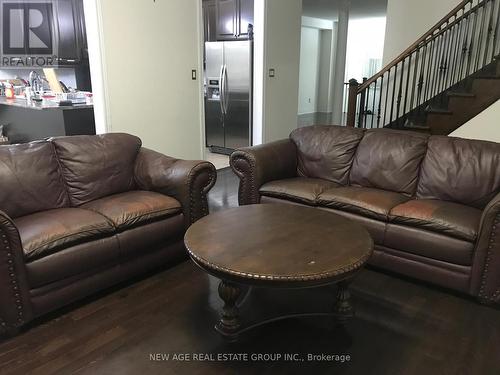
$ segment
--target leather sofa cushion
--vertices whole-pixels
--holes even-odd
[[[483,209],[489,201],[500,191],[500,175],[499,171],[500,161],[500,144],[496,143],[440,136],[433,136],[429,141],[427,154],[423,162],[417,193],[417,198],[426,199],[436,199],[456,202]]]
[[[147,222],[170,216],[181,212],[181,205],[176,199],[159,193],[146,191],[131,191],[102,198],[83,205],[81,207],[98,213],[109,219],[118,230],[121,230]]]
[[[43,141],[19,145],[8,145],[0,147],[0,179],[1,183],[0,194],[0,209],[13,218],[24,216],[35,212],[64,207],[69,205],[69,199],[59,169],[53,146],[48,142]]]
[[[295,178],[272,181],[265,184],[261,187],[259,191],[261,195],[290,200],[310,205],[316,205],[318,196],[324,191],[330,189],[338,187],[339,185],[333,182],[320,179],[307,178],[303,177],[299,177]]]
[[[389,213],[392,208],[410,199],[402,194],[377,189],[351,186],[352,187],[342,187],[335,189],[329,189],[320,194],[318,200],[318,204],[323,207],[333,208],[350,212],[383,221],[387,221]]]
[[[415,195],[420,166],[426,152],[428,136],[424,134],[386,129],[376,129],[367,131],[358,148],[354,159],[350,177],[351,185],[377,188],[410,195]]]
[[[98,136],[77,136],[56,138],[52,139],[62,168],[62,173],[67,185],[72,206],[77,206],[106,196],[131,190],[134,186],[134,166],[141,144],[141,139],[131,135],[118,133],[111,133]]]
[[[63,248],[83,242],[113,234],[114,228],[111,222],[103,216],[92,211],[79,208],[62,208],[37,213],[14,219],[14,222],[19,232],[26,258],[29,261],[49,255]]]
[[[145,223],[137,227],[131,228],[116,234],[120,245],[120,255],[122,259],[142,256],[146,253],[154,251],[160,246],[178,241],[182,241],[185,231],[185,223],[183,214],[181,213],[172,216],[164,218],[157,221]]]
[[[372,256],[369,261],[369,264],[410,277],[439,285],[466,293],[470,293],[470,279],[471,267],[461,266],[444,261],[440,261],[402,251],[391,249],[376,247]]]
[[[32,261],[26,264],[28,281],[31,288],[38,288],[48,284],[69,278],[77,278],[78,275],[101,270],[105,267],[115,264],[121,261],[120,256],[120,252],[118,240],[116,236],[108,236],[64,248],[54,253]]]
[[[427,258],[451,263],[457,265],[470,266],[472,263],[472,256],[474,248],[473,243],[449,236],[441,233],[429,231],[423,228],[406,226],[394,223],[388,223],[386,230],[384,242],[384,246],[407,253],[414,254]]]
[[[356,222],[363,226],[369,233],[373,240],[375,244],[382,244],[384,239],[385,234],[386,222],[366,217],[361,215],[355,214],[345,211],[324,207],[319,207],[319,209],[325,210],[332,213],[336,214]]]
[[[476,239],[482,212],[478,209],[451,202],[435,200],[412,200],[392,208],[390,215],[390,221],[392,222],[426,229],[430,231],[437,232],[457,238],[472,242]]]
[[[354,155],[364,133],[362,129],[339,126],[310,126],[297,129],[291,133],[291,140],[297,145],[298,153],[298,175],[308,177],[329,180],[344,185],[348,184],[349,173]]]
[[[345,211],[337,210],[325,207],[318,207],[318,209],[324,210],[328,212],[339,215],[348,219],[355,221],[364,226],[371,236],[375,244],[382,244],[384,238],[386,223],[381,221],[350,213]],[[261,199],[261,203],[266,204],[287,204],[304,206],[304,204],[287,200],[276,198],[263,196]]]

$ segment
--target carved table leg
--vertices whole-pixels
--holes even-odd
[[[238,285],[222,280],[219,284],[218,291],[220,298],[225,302],[222,310],[220,319],[215,328],[223,337],[231,341],[235,341],[238,336],[237,332],[240,327],[239,312],[236,303],[241,293],[241,289]]]
[[[336,301],[334,307],[334,313],[338,322],[342,324],[354,316],[354,310],[351,303],[351,297],[348,288],[351,280],[343,280],[337,284],[338,288],[337,292]]]

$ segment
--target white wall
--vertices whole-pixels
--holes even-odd
[[[331,112],[330,97],[330,87],[331,79],[330,75],[333,74],[332,59],[332,55],[335,51],[332,41],[334,22],[329,20],[314,18],[302,16],[300,59],[299,90],[299,106],[298,115],[317,112]]]
[[[385,40],[383,64],[385,65],[396,57],[439,21],[443,17],[457,5],[460,3],[460,0],[421,0],[417,1],[413,0],[388,0],[387,13],[386,36]]]
[[[301,27],[301,34],[300,61],[299,86],[299,100],[298,113],[301,114],[312,113],[317,111],[317,100],[320,63],[320,50],[321,30],[309,27]]]
[[[263,138],[264,143],[288,137],[291,131],[297,128],[299,72],[302,0],[265,0],[266,15],[265,20],[264,73]],[[268,74],[270,68],[275,69],[276,75],[273,79]]]
[[[331,76],[334,72],[332,65],[332,57],[334,56],[334,52],[332,42],[333,30],[320,30],[320,49],[318,78],[317,99],[317,112],[331,112],[330,97],[330,92]]]
[[[500,112],[500,100],[499,100],[477,116],[450,134],[450,136],[454,136],[463,138],[485,140],[489,141],[500,142],[500,130],[499,126]]]
[[[145,146],[176,157],[197,159],[203,156],[202,74],[201,59],[202,48],[201,37],[202,20],[201,13],[201,2],[196,0],[141,1],[133,0],[98,0],[98,10],[102,33],[105,88],[107,93],[108,129],[114,132],[126,132],[140,136]],[[197,69],[198,80],[191,80],[191,69]]]

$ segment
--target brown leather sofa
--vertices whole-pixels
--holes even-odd
[[[239,200],[241,205],[261,203],[290,203],[312,206],[339,214],[363,224],[371,234],[376,245],[370,264],[475,296],[483,303],[499,303],[500,297],[500,144],[441,136],[429,136],[417,133],[388,130],[366,130],[334,126],[315,126],[298,129],[291,134],[290,139],[235,151],[231,157],[232,169],[240,177]]]
[[[214,166],[208,162],[178,160],[141,147],[141,140],[134,136],[116,133],[99,136],[81,136],[57,138],[33,143],[0,147],[0,334],[13,334],[20,327],[34,318],[102,289],[161,265],[186,258],[183,242],[184,232],[190,224],[208,213],[207,194],[217,178]]]

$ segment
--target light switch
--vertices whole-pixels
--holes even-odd
[[[196,80],[197,78],[197,72],[194,68],[192,71],[192,80]]]
[[[269,76],[270,78],[274,78],[275,76],[275,70],[276,69],[273,68],[269,69]]]

